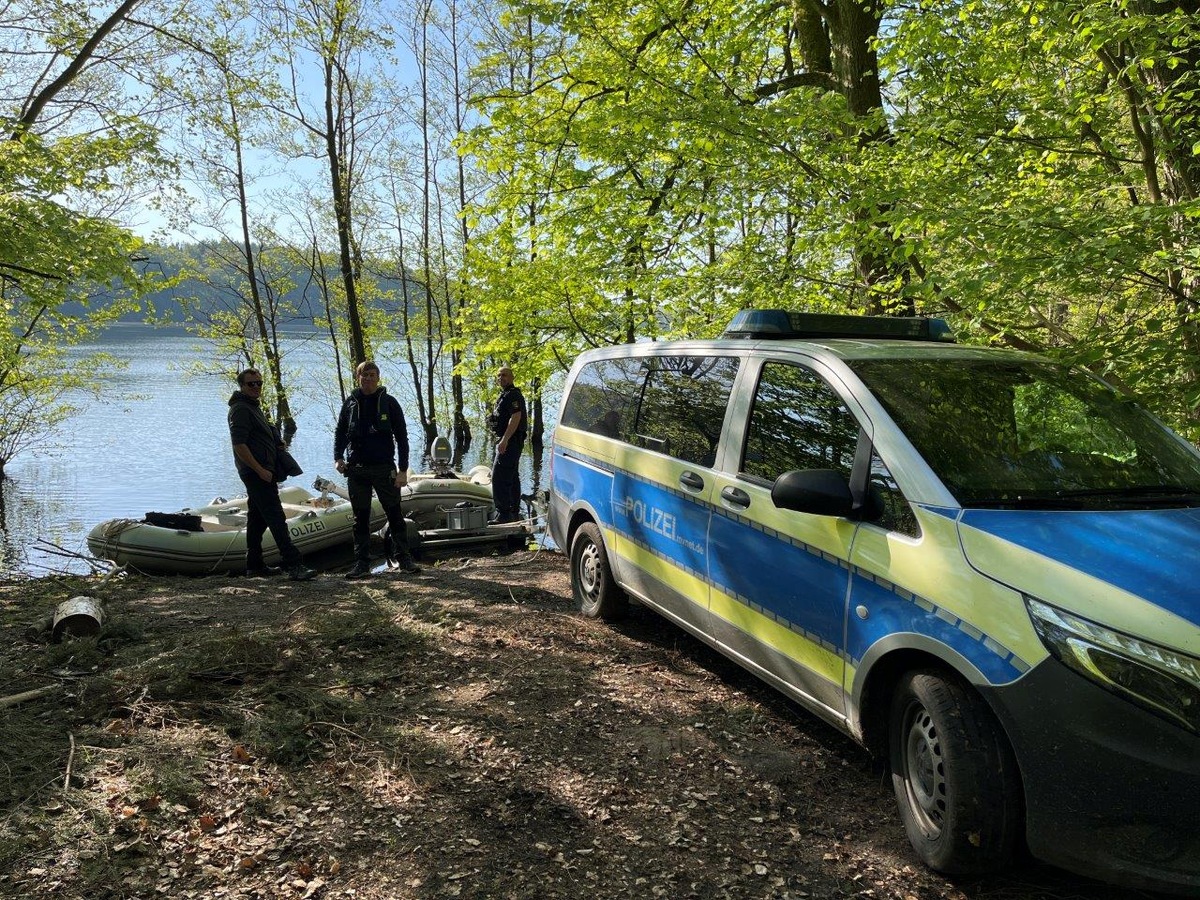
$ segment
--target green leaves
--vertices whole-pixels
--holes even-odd
[[[98,389],[97,375],[113,365],[100,355],[64,364],[64,351],[135,308],[142,282],[131,261],[139,241],[107,217],[140,178],[170,170],[157,150],[157,130],[147,118],[125,112],[123,90],[127,82],[113,73],[137,70],[135,42],[127,36],[112,50],[104,42],[122,26],[132,3],[96,13],[90,6],[46,5],[39,0],[18,0],[0,28],[0,85],[14,105],[0,113],[0,263],[0,467],[16,453],[44,437],[72,410],[63,399],[69,391]],[[98,305],[92,299],[103,291],[115,299]],[[36,30],[20,25],[32,21],[47,30]]]
[[[890,10],[890,29],[872,37],[887,102],[874,107],[851,97],[872,76],[868,64],[825,74],[819,45],[807,43],[796,5],[673,2],[657,5],[527,1],[507,6],[514,30],[539,22],[518,63],[503,53],[512,77],[488,94],[483,123],[465,142],[495,181],[472,221],[492,230],[472,263],[481,320],[494,330],[487,346],[530,355],[549,372],[581,345],[676,334],[708,334],[738,306],[758,304],[854,309],[869,305],[950,314],[965,334],[1075,359],[1149,395],[1172,422],[1189,429],[1197,379],[1194,309],[1200,309],[1195,208],[1200,172],[1200,73],[1196,71],[1200,25],[1177,9],[1081,0],[1066,5],[1033,0],[1014,6],[982,0],[934,0]],[[824,35],[846,49],[861,45],[830,27]],[[545,327],[531,337],[521,321]]]

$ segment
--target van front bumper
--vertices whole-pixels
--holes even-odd
[[[1195,894],[1200,888],[1200,737],[1157,717],[1097,686],[1049,657],[1014,684],[985,690],[1011,739],[1023,779],[1028,846],[1036,857],[1081,874],[1135,887]]]

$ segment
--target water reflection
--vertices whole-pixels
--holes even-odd
[[[526,447],[526,456],[529,460],[531,469],[530,476],[530,483],[525,483],[523,474],[522,495],[535,498],[542,492],[541,478],[543,455],[543,448],[530,448]]]
[[[78,509],[62,495],[47,496],[26,476],[12,474],[0,484],[0,575],[7,577],[26,575],[41,575],[58,571],[90,571],[81,561],[62,557],[62,553],[78,552],[78,534],[86,532],[86,527]],[[45,475],[51,479],[61,476],[62,464],[50,465]]]

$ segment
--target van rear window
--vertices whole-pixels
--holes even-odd
[[[644,361],[649,368],[636,422],[633,442],[640,446],[706,467],[714,466],[720,436],[733,384],[739,368],[739,360],[734,357],[699,356],[649,357]]]
[[[561,424],[609,437],[706,466],[713,464],[729,398],[739,367],[739,358],[699,355],[595,360],[584,365],[575,378],[562,411]]]
[[[625,440],[632,427],[645,373],[640,360],[627,358],[599,360],[588,363],[581,368],[572,386],[561,416],[562,425],[587,431],[609,437]]]

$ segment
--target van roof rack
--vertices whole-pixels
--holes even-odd
[[[945,320],[939,318],[868,316],[801,312],[778,309],[746,309],[737,313],[722,335],[726,338],[794,339],[801,338],[832,338],[891,339],[954,342],[954,335]]]

